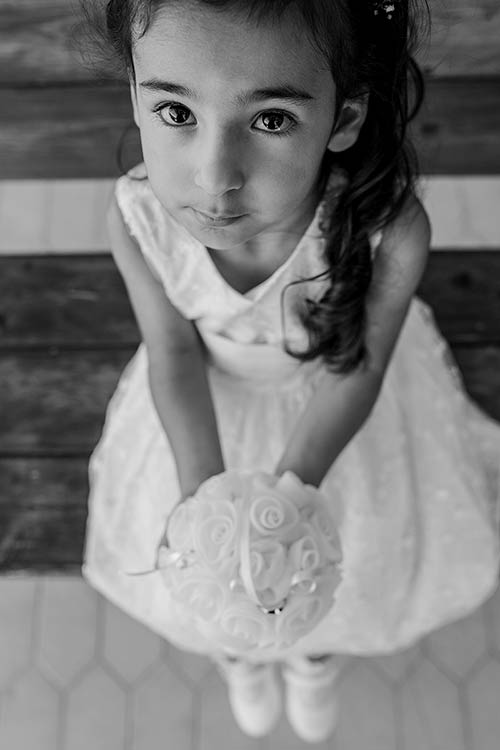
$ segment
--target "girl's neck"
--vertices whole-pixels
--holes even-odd
[[[294,225],[289,226],[286,230],[280,230],[257,237],[241,246],[230,249],[220,250],[206,247],[212,261],[220,274],[228,284],[242,295],[262,283],[276,272],[288,259],[293,253],[313,219],[315,215],[321,193],[317,193],[309,208]]]
[[[325,183],[323,179],[319,179],[316,187],[311,193],[309,201],[298,215],[282,225],[264,232],[249,240],[242,245],[229,249],[219,250],[207,247],[207,249],[213,257],[224,257],[229,254],[234,261],[249,266],[253,264],[265,268],[267,264],[271,267],[281,265],[294,250],[313,220],[319,203],[322,197]]]

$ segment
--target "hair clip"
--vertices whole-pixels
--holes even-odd
[[[395,4],[387,0],[382,0],[375,3],[374,11],[374,15],[378,15],[380,10],[381,11],[385,12],[388,20],[392,19],[392,15],[395,10]]]

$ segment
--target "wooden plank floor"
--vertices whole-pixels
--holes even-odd
[[[0,257],[0,386],[4,399],[0,437],[0,469],[3,482],[0,494],[0,565],[4,571],[25,570],[40,572],[54,570],[78,571],[81,562],[87,507],[87,460],[101,432],[106,406],[122,370],[139,343],[138,332],[122,280],[109,255]],[[469,252],[433,251],[418,293],[433,308],[438,326],[450,343],[470,395],[490,414],[500,420],[500,253],[478,250]]]
[[[81,580],[80,567],[87,513],[87,461],[103,422],[105,406],[123,366],[138,344],[138,333],[123,286],[109,256],[0,257],[0,480],[0,704],[0,747],[28,750],[79,750],[90,747],[111,750],[144,750],[161,746],[183,750],[303,749],[284,718],[270,737],[254,742],[240,733],[231,717],[225,686],[206,659],[180,652],[114,606]],[[71,42],[76,3],[65,0],[0,0],[0,137],[2,179],[113,177],[120,173],[115,154],[122,129],[132,120],[127,91],[104,66],[101,84],[81,62]],[[434,633],[409,650],[386,657],[344,659],[340,689],[340,722],[336,739],[317,746],[322,750],[497,750],[500,733],[500,592],[473,614]],[[421,50],[430,95],[414,127],[425,171],[434,175],[500,175],[500,6],[496,0],[430,0],[433,22],[432,41]],[[429,302],[463,372],[468,391],[493,415],[500,419],[500,253],[471,247],[471,252],[434,253],[418,293]],[[134,127],[125,138],[124,165],[132,165],[141,157]]]
[[[0,141],[4,144],[2,158],[2,179],[43,178],[89,178],[118,176],[120,172],[117,156],[120,139],[124,137],[122,154],[125,165],[131,166],[141,160],[138,132],[133,124],[128,85],[81,83],[72,85],[60,84],[43,88],[31,88],[28,95],[26,88],[3,87],[0,115]],[[500,76],[486,79],[463,78],[459,79],[429,79],[425,104],[412,127],[418,148],[423,172],[427,174],[498,174],[500,170]]]

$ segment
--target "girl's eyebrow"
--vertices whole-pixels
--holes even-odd
[[[302,104],[315,99],[311,94],[288,84],[278,86],[263,88],[239,94],[236,96],[236,100],[239,105],[243,106],[269,99],[280,99],[291,103]],[[139,82],[139,86],[143,89],[154,91],[161,91],[195,100],[199,99],[197,95],[191,88],[178,84],[154,78],[145,81]]]

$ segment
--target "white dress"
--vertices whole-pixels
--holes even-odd
[[[414,296],[378,397],[369,417],[332,465],[320,487],[342,510],[343,577],[331,612],[306,636],[286,650],[266,652],[266,661],[297,653],[318,654],[327,652],[371,655],[403,649],[438,627],[469,614],[495,591],[499,566],[498,511],[500,496],[500,425],[478,408],[465,393],[459,371],[426,303]],[[205,248],[168,215],[154,195],[147,180],[139,181],[125,175],[116,182],[116,197],[130,232],[137,240],[151,270],[162,283],[171,302],[196,325],[206,346],[207,366],[226,466],[272,471],[298,416],[326,371],[319,361],[303,364],[284,353],[280,298],[284,286],[294,279],[312,276],[325,268],[321,255],[324,242],[318,226],[322,205],[292,254],[269,278],[245,294],[238,293],[221,276]],[[180,497],[172,452],[154,407],[148,385],[146,349],[142,343],[123,373],[107,410],[103,434],[90,460],[89,512],[82,574],[86,580],[112,602],[180,648],[213,655],[213,646],[172,616],[168,593],[158,573],[136,578],[126,572],[151,569],[168,514]],[[286,337],[299,348],[308,342],[294,310],[294,294],[319,294],[318,282],[291,286],[285,296]],[[259,660],[259,653],[246,654],[246,658]],[[141,175],[141,164],[130,174]]]

